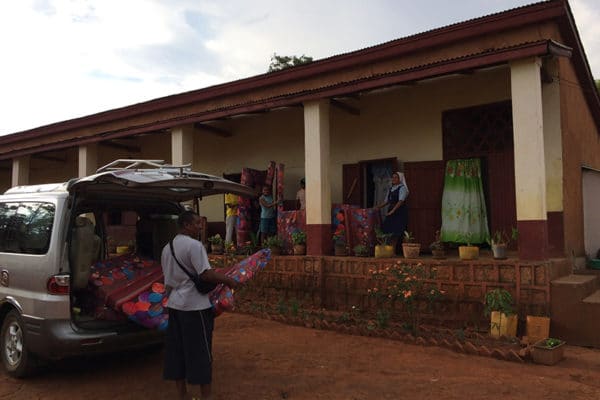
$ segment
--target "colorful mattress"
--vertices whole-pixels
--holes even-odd
[[[114,258],[98,262],[91,267],[91,272],[89,280],[99,305],[105,306],[118,311],[124,303],[134,298],[151,287],[154,282],[163,282],[163,275],[161,265],[153,260],[149,259],[144,259],[134,255],[125,255]]]
[[[120,311],[124,314],[132,321],[147,328],[163,330],[168,326],[168,312],[167,310],[168,300],[165,296],[165,290],[164,285],[160,282],[156,282],[136,296],[131,297],[130,300],[122,304]],[[269,249],[263,249],[236,264],[230,268],[217,270],[239,282],[243,283],[253,278],[256,273],[265,267],[269,260],[271,255]],[[223,284],[219,284],[210,294],[208,294],[217,316],[226,311],[234,310],[234,302],[233,291]]]

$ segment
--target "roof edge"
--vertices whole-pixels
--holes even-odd
[[[564,5],[564,0],[549,0],[480,17],[413,35],[363,49],[327,58],[277,72],[263,74],[192,91],[167,96],[127,106],[51,124],[7,135],[0,137],[0,144],[6,144],[30,138],[34,136],[38,137],[81,128],[92,125],[172,108],[188,104],[271,86],[285,82],[301,80],[312,76],[387,59],[416,51],[422,51],[428,48],[462,40],[466,38],[508,29],[565,15],[567,10]]]

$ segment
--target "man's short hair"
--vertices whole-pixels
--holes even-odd
[[[186,224],[192,223],[194,220],[195,216],[199,216],[198,215],[195,211],[189,210],[185,210],[179,215],[178,220],[178,227],[180,228],[184,228]]]

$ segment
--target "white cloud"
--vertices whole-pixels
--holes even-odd
[[[10,133],[156,98],[264,73],[274,52],[283,55],[307,55],[318,59],[374,45],[423,31],[529,3],[525,0],[463,0],[456,2],[441,0],[375,0],[368,2],[357,0],[255,0],[251,2],[242,0],[21,0],[0,2],[0,52],[3,56],[0,66],[0,134]],[[592,69],[600,74],[600,25],[596,24],[600,16],[600,7],[595,0],[572,0],[571,4]]]

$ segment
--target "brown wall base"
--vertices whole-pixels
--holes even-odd
[[[306,224],[307,240],[307,255],[316,256],[332,254],[332,245],[331,224]]]
[[[548,224],[547,220],[532,220],[528,221],[517,221],[517,227],[519,232],[518,245],[518,250],[519,258],[525,260],[544,260],[548,258]]]
[[[547,212],[548,224],[548,255],[551,257],[564,257],[564,235],[563,212]]]
[[[378,300],[367,292],[379,284],[373,279],[372,270],[383,270],[398,261],[420,265],[432,278],[425,282],[446,292],[444,300],[437,311],[427,311],[428,317],[452,326],[461,326],[478,323],[480,327],[490,323],[483,315],[483,299],[489,290],[500,287],[510,291],[515,301],[515,308],[522,320],[527,315],[548,315],[550,308],[550,282],[557,276],[565,274],[566,260],[528,262],[516,259],[496,260],[483,258],[471,261],[462,261],[457,259],[437,260],[423,257],[413,260],[394,258],[381,259],[377,258],[347,257],[275,256],[253,280],[247,283],[249,289],[236,294],[236,302],[252,302],[256,308],[260,302],[276,304],[284,299],[288,302],[297,303],[303,308],[325,309],[330,311],[349,312],[353,307],[373,315],[382,307]]]

